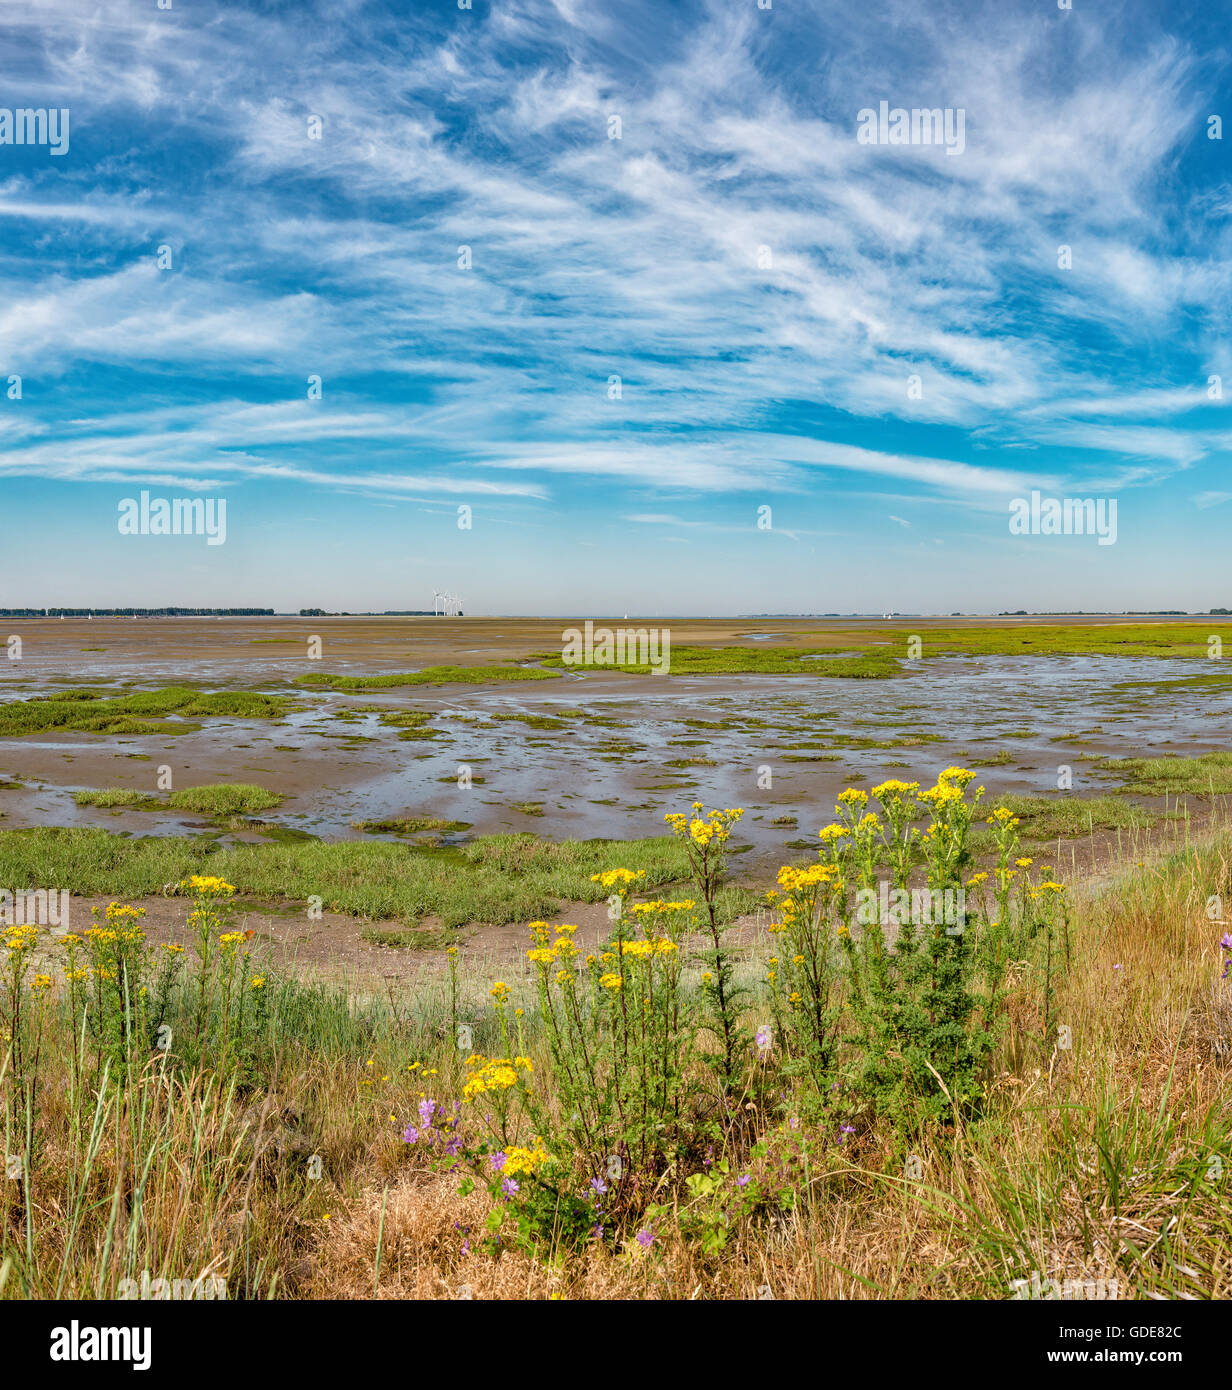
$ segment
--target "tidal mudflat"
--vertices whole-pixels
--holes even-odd
[[[23,655],[0,670],[0,826],[94,826],[143,836],[201,830],[238,839],[307,834],[328,840],[407,835],[453,843],[494,832],[527,831],[552,839],[629,838],[662,834],[664,808],[694,801],[747,808],[740,835],[756,863],[772,861],[827,821],[839,790],[893,777],[925,783],[954,763],[975,769],[990,798],[1006,794],[1066,801],[1123,793],[1128,776],[1119,760],[1219,754],[1232,709],[1232,682],[1207,652],[1222,620],[1024,622],[671,620],[673,649],[695,655],[667,675],[555,664],[567,620],[305,618],[301,619],[45,620],[16,624]],[[256,785],[273,793],[273,808],[228,823],[173,804],[170,791],[216,783]],[[758,666],[822,652],[826,675],[761,673]],[[874,677],[833,675],[845,657],[882,663]],[[1166,800],[1153,786],[1128,798],[1156,811]]]

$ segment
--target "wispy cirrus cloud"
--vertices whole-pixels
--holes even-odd
[[[244,481],[397,496],[474,495],[519,507],[569,509],[580,488],[607,487],[633,525],[699,527],[711,508],[758,493],[806,501],[819,483],[858,508],[871,483],[890,478],[921,504],[941,498],[976,524],[1030,486],[1151,489],[1214,466],[1225,440],[1207,381],[1228,368],[1230,201],[1205,163],[1204,124],[1221,71],[1203,33],[1141,4],[1126,17],[1076,12],[1044,24],[1033,7],[818,2],[770,11],[712,3],[610,7],[585,0],[513,0],[487,13],[317,2],[291,12],[254,6],[157,12],[135,0],[52,1],[12,15],[13,90],[73,109],[72,157],[1,169],[0,367],[27,383],[15,420],[0,417],[0,476],[91,481],[158,476],[202,487]],[[880,102],[965,109],[965,151],[857,144],[856,113]],[[307,379],[320,376],[322,400],[307,401]]]

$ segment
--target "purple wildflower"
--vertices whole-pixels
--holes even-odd
[[[403,1135],[404,1141],[410,1144],[416,1143],[419,1138],[419,1132],[413,1125],[408,1125],[405,1130]]]
[[[420,1101],[418,1108],[421,1126],[426,1129],[431,1127],[436,1109],[436,1103],[428,1098]]]
[[[845,1124],[840,1127],[841,1138],[840,1142],[845,1144],[847,1135],[855,1133],[855,1127],[847,1124]]]
[[[490,1163],[494,1172],[500,1172],[503,1168],[507,1160],[507,1155],[502,1151],[491,1154],[490,1159]]]
[[[750,1175],[744,1174],[737,1178],[737,1187],[745,1187],[750,1181]]]
[[[511,1198],[520,1191],[519,1185],[513,1178],[507,1177],[502,1180],[502,1190],[507,1198]]]
[[[639,1245],[644,1249],[648,1249],[653,1243],[655,1237],[653,1231],[647,1228],[637,1232],[636,1239]]]
[[[607,1193],[608,1187],[601,1176],[593,1178],[589,1185],[590,1189],[597,1197]]]

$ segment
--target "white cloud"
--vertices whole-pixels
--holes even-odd
[[[817,470],[892,479],[978,512],[1028,488],[1097,477],[1142,487],[1196,465],[1219,446],[1213,430],[1170,423],[1198,406],[1229,298],[1227,233],[1213,222],[1175,231],[1173,165],[1195,130],[1198,55],[1158,31],[1128,45],[1097,15],[1068,15],[1065,63],[1049,26],[994,4],[970,23],[914,6],[699,7],[508,4],[486,24],[460,12],[370,34],[326,22],[335,12],[231,11],[225,25],[127,0],[48,0],[11,16],[28,88],[73,105],[75,146],[97,161],[56,176],[25,173],[0,185],[0,212],[22,244],[0,263],[3,363],[50,383],[101,368],[144,375],[138,396],[57,397],[38,425],[3,422],[4,471],[84,478],[148,470],[434,493],[467,487],[516,498],[547,499],[563,476],[591,478],[650,496],[806,489]],[[881,99],[965,107],[968,145],[962,155],[856,144],[855,111]],[[1167,379],[1137,351],[1144,332],[1192,348],[1198,367]],[[154,270],[155,236],[174,243],[176,271]],[[310,371],[327,378],[319,408],[299,400]],[[1090,332],[1107,338],[1106,361],[1072,341]],[[1056,270],[1058,241],[1074,246],[1074,270]],[[308,139],[307,115],[324,117],[323,139]],[[607,115],[622,116],[622,140],[607,139]],[[458,245],[472,247],[473,270],[457,269]],[[911,374],[923,379],[923,400],[908,398]],[[609,376],[622,377],[620,400],[606,398]],[[196,392],[171,405],[182,376]]]

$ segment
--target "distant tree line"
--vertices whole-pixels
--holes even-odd
[[[1202,616],[1185,610],[1125,610],[1114,613],[1110,611],[1100,610],[1089,611],[1083,610],[1033,611],[1024,610],[1003,611],[997,616],[1034,616],[1045,617],[1052,616],[1065,617],[1088,616],[1140,616],[1144,617],[1159,616]],[[1213,608],[1208,611],[1208,616],[1232,614],[1232,609],[1224,608]]]
[[[53,608],[0,608],[0,616],[12,618],[73,617],[132,617],[137,618],[195,616],[274,616],[275,610],[271,608],[200,608],[178,607],[143,608]]]

